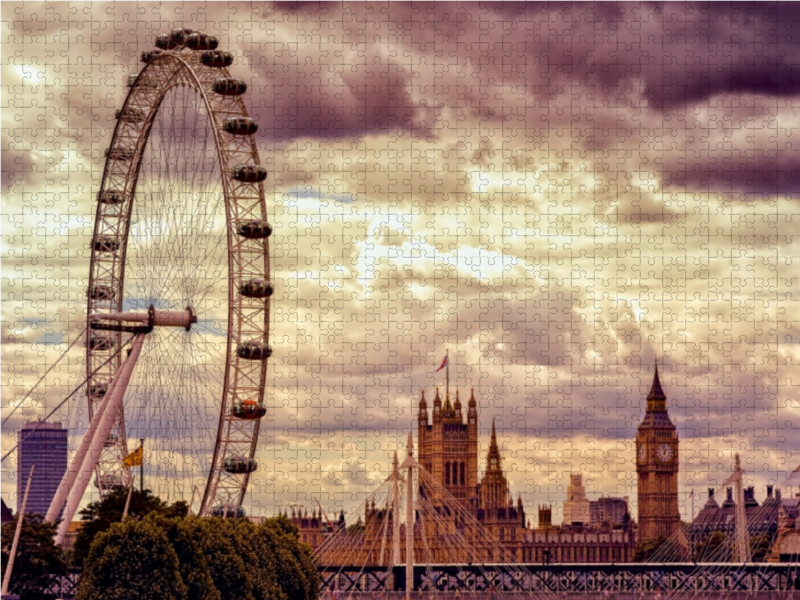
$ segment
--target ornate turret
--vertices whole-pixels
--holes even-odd
[[[418,420],[421,426],[427,426],[428,422],[427,405],[424,389],[421,389],[421,394],[419,404]]]
[[[477,404],[474,395],[474,388],[471,388],[471,394],[470,398],[468,402],[468,410],[467,414],[468,420],[468,425],[473,426],[477,426],[478,413],[477,412]]]
[[[456,398],[454,406],[455,416],[459,422],[463,422],[462,413],[462,407],[459,396],[459,392],[457,389],[456,394]]]
[[[436,394],[434,400],[433,419],[435,423],[441,420],[442,412],[442,403],[438,387],[436,387]]]
[[[547,531],[552,528],[552,507],[549,505],[539,505],[538,510],[538,529]]]

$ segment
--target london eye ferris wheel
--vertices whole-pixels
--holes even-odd
[[[131,486],[131,475],[122,462],[130,450],[127,438],[147,437],[151,483],[203,491],[193,509],[199,515],[239,516],[250,476],[258,467],[255,457],[260,422],[267,412],[264,395],[269,344],[269,308],[274,288],[270,281],[269,238],[273,230],[268,220],[264,188],[267,171],[260,163],[255,137],[259,125],[250,117],[242,97],[248,89],[246,83],[228,73],[235,57],[218,46],[218,38],[184,28],[156,37],[156,48],[142,53],[143,69],[128,78],[128,93],[117,115],[97,199],[87,299],[87,400],[91,424],[48,515],[52,518],[66,504],[64,522],[69,524],[90,478],[102,493],[118,485]]]

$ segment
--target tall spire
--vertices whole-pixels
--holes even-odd
[[[654,375],[650,390],[647,397],[647,412],[662,412],[666,411],[666,396],[663,390],[660,380],[659,375],[657,358],[656,357],[654,367]]]
[[[511,498],[509,492],[508,483],[502,470],[501,463],[501,459],[497,442],[495,421],[493,418],[490,443],[487,455],[487,466],[480,485],[480,503],[483,508],[504,508],[508,506]]]
[[[487,458],[487,471],[501,470],[501,459],[497,442],[496,434],[495,420],[493,416],[491,435],[489,448]]]

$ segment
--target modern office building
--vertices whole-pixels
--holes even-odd
[[[39,421],[26,423],[18,433],[19,450],[16,507],[19,513],[31,467],[35,464],[35,468],[25,512],[45,515],[67,468],[68,460],[68,432],[59,422],[44,422]]]

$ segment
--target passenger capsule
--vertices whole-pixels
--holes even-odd
[[[113,447],[116,443],[118,439],[117,435],[113,433],[110,433],[107,438],[104,444],[106,448],[107,447]]]
[[[160,86],[156,81],[148,78],[143,79],[139,80],[139,86],[156,89]],[[133,87],[136,83],[138,75],[129,75],[127,82],[128,87]]]
[[[116,339],[113,337],[105,336],[97,334],[94,334],[89,336],[88,346],[91,350],[104,351],[110,350],[116,346]]]
[[[98,193],[98,201],[105,204],[116,205],[120,204],[124,201],[125,197],[124,193],[122,191],[114,189],[105,190]]]
[[[239,358],[250,360],[267,360],[272,354],[272,348],[267,344],[259,340],[251,340],[251,341],[240,344],[237,349],[237,354]]]
[[[120,245],[118,239],[112,236],[102,235],[98,235],[98,237],[93,240],[93,247],[96,252],[114,252],[118,250]]]
[[[171,38],[177,45],[181,45],[185,44],[187,39],[195,30],[188,28],[176,28],[171,33]]]
[[[98,284],[91,287],[89,295],[92,299],[97,300],[109,300],[114,298],[115,294],[114,290],[111,286],[103,284]]]
[[[237,233],[246,239],[263,239],[269,237],[272,232],[272,226],[267,221],[255,220],[249,220],[240,224],[237,229]]]
[[[219,41],[217,37],[202,33],[193,33],[186,38],[185,45],[192,50],[198,51],[199,50],[207,51],[216,49],[218,47]]]
[[[146,63],[150,63],[156,58],[164,52],[159,49],[154,49],[152,50],[144,51],[141,55],[141,62]]]
[[[267,173],[266,168],[258,165],[241,165],[241,164],[234,167],[232,171],[232,175],[235,180],[247,183],[256,183],[264,181],[267,177]]]
[[[253,420],[259,419],[265,416],[267,411],[266,406],[262,403],[258,403],[252,400],[246,400],[235,402],[232,407],[231,414],[235,417],[240,419]]]
[[[172,35],[166,34],[161,34],[156,37],[155,44],[157,48],[164,50],[171,50],[181,45],[178,41],[175,40]]]
[[[229,503],[225,504],[219,505],[213,507],[211,513],[213,517],[224,518],[243,518],[246,514],[245,510],[242,506]]]
[[[223,120],[223,130],[228,133],[234,135],[250,135],[255,133],[258,129],[258,125],[252,118],[246,117],[234,117]]]
[[[258,469],[257,461],[251,458],[241,456],[236,457],[229,457],[224,460],[223,465],[223,470],[228,473],[235,474],[245,474],[254,472]]]
[[[125,122],[141,122],[146,118],[146,114],[143,109],[136,107],[129,107],[123,110],[119,109],[115,111],[115,119]]]
[[[243,283],[240,287],[240,293],[245,296],[251,298],[266,298],[271,296],[274,292],[274,286],[269,282],[262,279],[252,279]]]
[[[105,396],[108,390],[108,385],[105,383],[93,383],[90,387],[90,394],[92,398],[101,398]]]
[[[114,147],[106,150],[105,155],[108,158],[112,160],[123,161],[127,161],[132,159],[134,155],[135,151],[133,148],[128,148]]]
[[[203,65],[215,68],[221,68],[230,66],[233,61],[233,55],[229,52],[217,50],[212,51],[206,51],[201,54],[200,60]]]
[[[213,86],[213,91],[219,94],[229,96],[237,96],[243,94],[247,89],[247,85],[242,79],[232,78],[220,78],[215,80]]]

